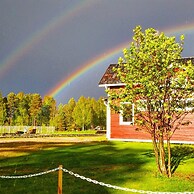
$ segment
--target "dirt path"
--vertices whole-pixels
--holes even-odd
[[[97,137],[93,136],[88,136],[86,137],[44,137],[38,138],[40,137],[36,138],[0,138],[0,143],[4,143],[19,142],[42,142],[40,143],[48,142],[46,143],[51,142],[84,142],[101,141],[105,141],[106,139],[106,137],[104,136],[95,136]]]
[[[82,143],[97,142],[106,141],[106,140],[105,136],[96,136],[98,137],[90,136],[92,137],[86,136],[88,137],[52,137],[32,138],[0,138],[0,158],[6,158],[22,156],[28,154],[32,152],[39,151],[43,149],[50,149],[59,147],[63,146],[67,146],[73,144]]]

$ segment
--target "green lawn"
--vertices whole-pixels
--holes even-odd
[[[93,179],[109,184],[132,189],[156,191],[166,191],[173,192],[194,191],[194,158],[187,158],[186,160],[182,160],[171,180],[160,176],[156,173],[155,160],[151,153],[152,153],[152,145],[149,143],[113,142],[103,141],[105,142],[66,143],[62,142],[54,143],[43,143],[39,142],[35,143],[29,142],[1,143],[1,149],[5,150],[0,155],[0,175],[18,175],[31,174],[44,171],[58,167],[61,164],[65,168],[81,175]],[[49,174],[25,179],[0,179],[0,193],[5,194],[57,194],[57,176],[58,172],[54,172]],[[70,175],[66,173],[63,173],[63,194],[78,194],[82,193],[87,194],[114,194],[131,193],[129,192],[121,191],[93,184]],[[194,151],[194,146],[190,146]]]

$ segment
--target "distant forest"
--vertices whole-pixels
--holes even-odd
[[[0,126],[55,126],[56,130],[61,130],[59,131],[68,130],[83,130],[92,129],[98,126],[105,129],[106,117],[106,108],[103,102],[102,98],[97,99],[81,96],[76,103],[75,98],[71,98],[67,104],[61,104],[57,105],[55,99],[52,97],[46,96],[42,99],[40,95],[36,93],[31,94],[27,94],[20,92],[16,94],[12,92],[5,97],[3,97],[0,91]]]

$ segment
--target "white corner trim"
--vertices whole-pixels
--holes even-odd
[[[107,130],[106,135],[107,139],[110,139],[111,135],[111,109],[108,101],[106,108],[106,132]]]

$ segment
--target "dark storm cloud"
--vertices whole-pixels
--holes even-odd
[[[13,66],[0,77],[0,89],[4,95],[12,91],[17,92],[22,91],[31,93],[36,92],[44,95],[61,80],[70,75],[88,61],[101,54],[106,55],[107,51],[124,42],[130,41],[132,34],[132,29],[137,25],[142,25],[144,28],[153,27],[159,30],[194,22],[194,16],[193,12],[194,0],[111,0],[88,1],[72,0],[45,0],[0,0],[0,60],[1,66],[5,59],[10,57],[14,51],[37,33],[42,30],[54,20],[62,14],[66,13],[77,6],[85,5],[76,12],[64,22],[52,29],[35,44],[13,64]],[[101,68],[96,67],[95,70],[87,73],[69,86],[61,95],[60,99],[67,100],[71,97],[77,98],[81,95],[98,97],[104,94],[102,89],[98,89],[98,82],[104,70],[111,62],[115,63],[118,59],[112,58],[102,64]],[[192,43],[194,39],[194,30],[187,35],[190,41],[186,40],[184,56],[194,55],[194,47]]]

